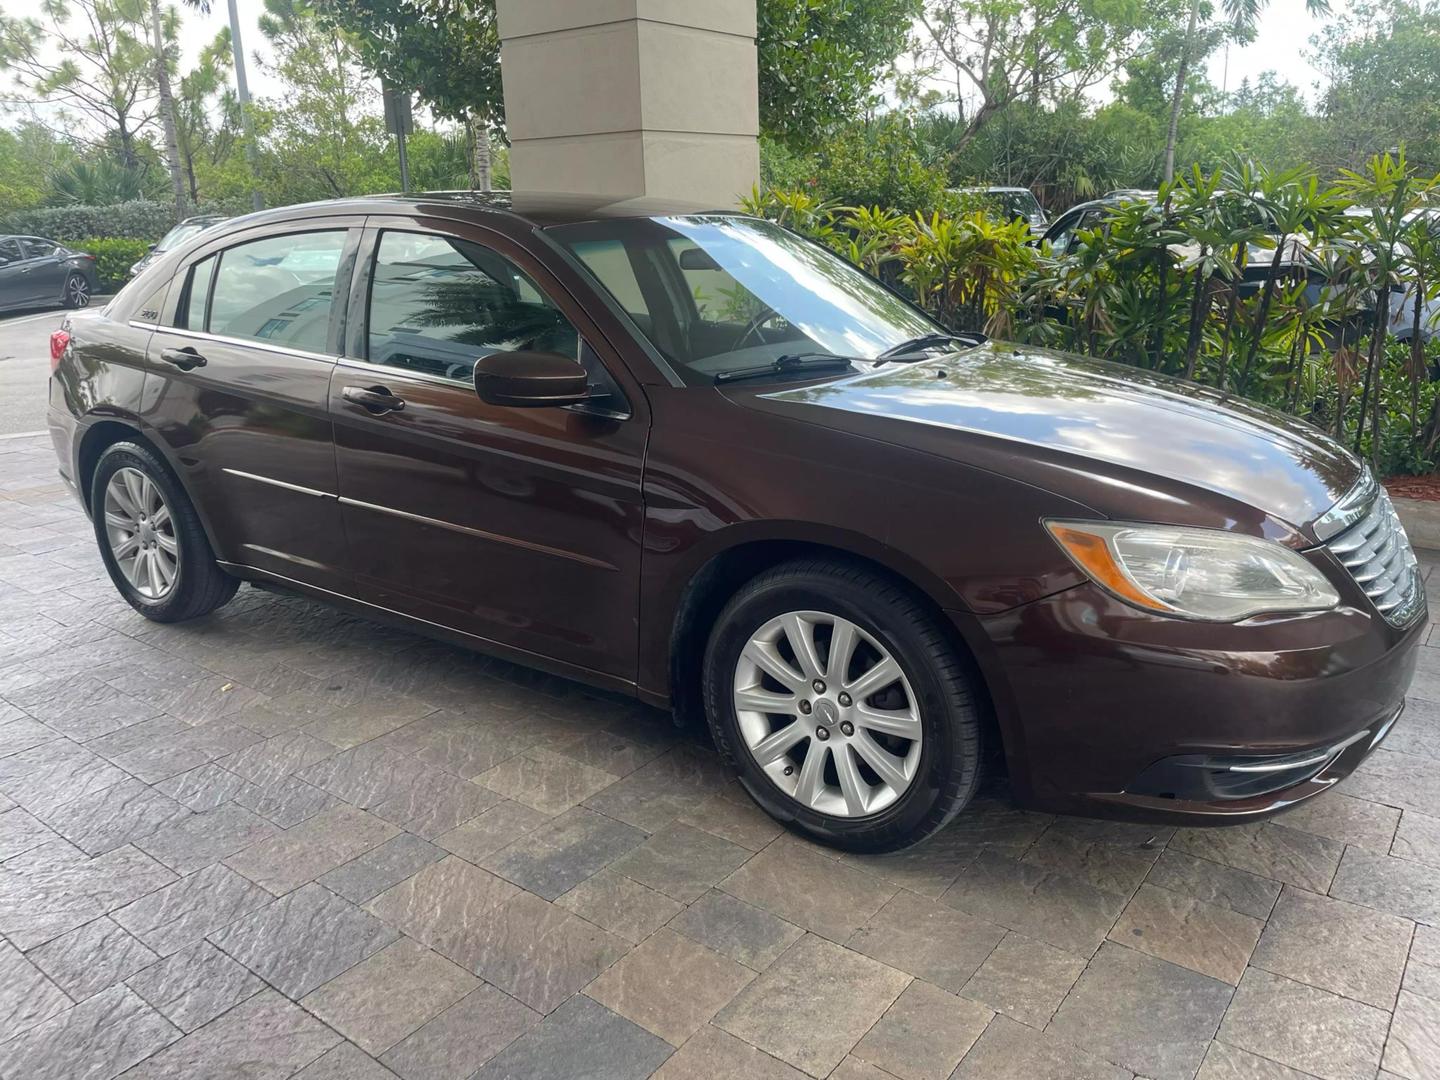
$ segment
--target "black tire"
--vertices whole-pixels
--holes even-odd
[[[90,487],[91,516],[100,553],[113,583],[130,605],[149,620],[164,623],[179,622],[206,615],[227,603],[235,594],[241,582],[221,569],[217,564],[193,504],[179,482],[153,450],[136,442],[120,441],[104,450],[95,468]],[[140,471],[157,486],[170,513],[178,554],[175,579],[168,591],[158,599],[147,598],[133,586],[122,571],[111,548],[105,525],[105,492],[112,475],[126,467]]]
[[[77,309],[88,307],[91,297],[91,291],[88,279],[83,274],[71,274],[66,281],[62,295],[62,302],[66,308]]]
[[[818,843],[856,852],[887,852],[914,845],[940,829],[966,806],[981,780],[981,725],[973,679],[935,619],[903,586],[861,567],[825,559],[786,563],[762,574],[742,587],[723,609],[712,632],[704,657],[703,688],[707,718],[717,747],[755,801],[774,818]],[[869,816],[843,817],[821,813],[786,794],[755,761],[742,738],[732,692],[736,668],[746,644],[762,625],[780,614],[804,610],[827,612],[855,623],[886,648],[897,661],[914,693],[922,724],[921,755],[911,786],[891,805]]]

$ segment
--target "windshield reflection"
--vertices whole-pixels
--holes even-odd
[[[736,215],[715,214],[614,220],[556,227],[549,231],[589,270],[657,350],[689,379],[707,382],[723,372],[751,368],[792,354],[822,353],[868,360],[913,338],[942,331],[930,318],[859,270],[823,248],[772,223]]]

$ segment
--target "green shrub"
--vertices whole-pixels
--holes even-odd
[[[861,128],[849,129],[827,144],[818,155],[813,188],[820,197],[847,206],[881,206],[906,214],[934,211],[946,202],[947,178],[943,167],[931,167],[920,157],[908,118],[892,115]]]
[[[36,208],[15,211],[0,217],[0,233],[16,233],[41,236],[75,247],[82,240],[98,238],[138,238],[150,243],[158,241],[176,222],[175,207],[167,202],[137,200],[105,206],[78,205]],[[195,212],[226,213],[244,213],[249,206],[230,206],[206,205]]]
[[[127,281],[130,266],[146,254],[151,242],[143,238],[125,237],[92,237],[67,243],[78,250],[90,253],[96,257],[99,287],[102,292],[112,292],[119,288]]]

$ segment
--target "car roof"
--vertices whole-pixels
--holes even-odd
[[[674,216],[701,213],[739,214],[736,210],[673,199],[619,199],[607,195],[500,191],[487,193],[461,190],[403,194],[393,193],[352,197],[258,211],[229,221],[251,225],[317,214],[392,214],[482,220],[541,227],[608,219]]]

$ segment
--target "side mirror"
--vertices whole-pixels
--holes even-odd
[[[158,245],[156,244],[149,244],[147,247],[147,252],[156,252]]]
[[[555,407],[572,405],[585,401],[589,395],[589,379],[585,368],[573,359],[555,353],[535,351],[497,352],[478,359],[474,368],[474,380],[477,395],[488,404],[511,407]]]

